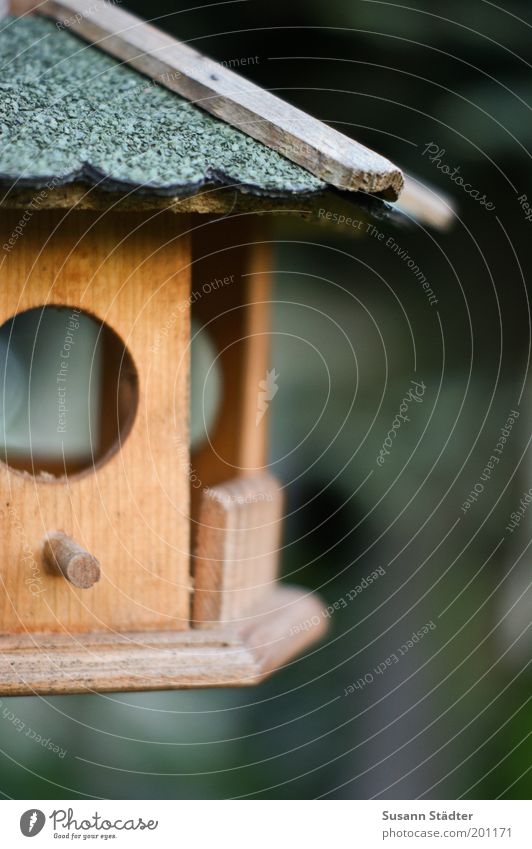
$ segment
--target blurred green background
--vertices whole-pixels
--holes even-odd
[[[286,482],[289,502],[282,571],[291,580],[319,590],[327,604],[340,599],[378,566],[386,573],[333,616],[326,641],[253,690],[3,699],[0,706],[1,792],[14,798],[311,798],[325,795],[334,798],[528,798],[532,782],[529,552],[530,516],[511,535],[505,528],[530,482],[527,447],[530,436],[527,384],[530,333],[527,273],[531,258],[532,232],[518,200],[530,184],[530,5],[524,2],[414,3],[407,6],[369,0],[272,0],[193,4],[136,0],[127,6],[220,61],[257,57],[242,73],[374,148],[455,199],[460,215],[449,234],[377,221],[378,228],[395,239],[425,273],[439,301],[432,308],[407,265],[373,239],[359,240],[346,231],[280,216],[274,224],[276,274],[272,363],[279,375],[279,391],[271,405],[271,469]],[[381,468],[374,461],[413,378],[427,388]],[[521,412],[498,464],[477,502],[464,514],[460,508],[481,475],[512,409]],[[441,158],[496,205],[490,212],[466,194],[422,154],[431,141],[446,152]],[[344,688],[375,670],[429,620],[436,626],[397,663],[348,696]],[[67,752],[61,758],[19,733],[4,709]]]

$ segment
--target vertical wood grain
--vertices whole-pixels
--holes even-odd
[[[195,588],[193,610],[193,624],[197,627],[217,627],[243,617],[276,588],[280,552],[283,497],[280,483],[269,472],[239,477],[213,488],[203,494],[200,509],[194,557]]]
[[[201,486],[193,489],[193,517],[197,516],[202,489],[231,479],[239,474],[251,474],[264,470],[267,460],[267,438],[268,416],[264,415],[257,424],[257,413],[261,379],[265,378],[269,363],[270,347],[270,307],[272,287],[271,262],[271,249],[268,239],[269,230],[265,219],[253,219],[248,216],[238,216],[233,219],[203,224],[193,237],[192,293],[203,293],[203,284],[232,276],[234,281],[192,301],[192,313],[210,336],[216,350],[222,378],[223,394],[219,415],[208,442],[197,448],[192,457],[192,466]]]
[[[182,233],[186,217],[109,212],[103,215],[73,211],[69,213],[33,212],[11,251],[2,250],[0,273],[0,324],[18,312],[46,304],[77,306],[109,324],[127,345],[137,369],[139,381],[139,405],[132,429],[119,450],[98,468],[67,480],[48,480],[17,472],[0,463],[0,518],[2,533],[0,632],[35,631],[95,631],[105,629],[185,629],[189,620],[189,486],[186,468],[176,458],[175,443],[188,444],[189,314],[189,241]],[[101,581],[89,590],[79,590],[44,570],[39,546],[46,532],[59,527],[92,553],[101,563]],[[0,244],[4,244],[21,218],[21,211],[1,211]],[[57,339],[58,361],[62,340]],[[116,406],[105,414],[116,415]]]

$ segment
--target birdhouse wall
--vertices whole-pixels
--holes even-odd
[[[82,473],[64,478],[18,471],[0,462],[0,511],[2,536],[0,626],[2,634],[26,631],[176,630],[188,628],[190,603],[189,482],[185,453],[188,449],[188,402],[190,311],[190,256],[185,217],[167,213],[150,216],[135,213],[33,212],[20,228],[22,211],[0,211],[2,253],[0,272],[0,324],[25,310],[46,305],[60,305],[83,310],[116,332],[131,354],[138,375],[138,406],[130,431],[112,455]],[[77,589],[60,576],[48,573],[42,562],[42,541],[46,532],[62,529],[100,561],[102,579],[90,589]],[[117,415],[116,405],[103,410],[103,422]],[[56,351],[59,370],[63,339],[58,338]],[[11,246],[8,241],[18,226],[21,231]]]

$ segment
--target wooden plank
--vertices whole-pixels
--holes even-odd
[[[405,177],[405,187],[398,202],[386,207],[378,199],[372,199],[371,209],[361,207],[359,202],[362,196],[351,193],[340,193],[333,189],[327,189],[321,192],[276,198],[250,194],[223,187],[208,187],[193,195],[184,197],[174,196],[165,197],[135,193],[121,194],[78,183],[57,187],[46,195],[41,204],[41,209],[49,208],[106,210],[112,207],[116,210],[131,211],[167,210],[174,213],[222,214],[248,212],[301,217],[311,220],[316,219],[330,230],[336,225],[321,220],[324,210],[348,218],[362,218],[369,221],[388,214],[394,219],[398,219],[405,223],[404,214],[411,216],[419,222],[441,230],[448,229],[456,218],[456,205],[450,197],[426,186],[414,177]],[[0,187],[0,207],[25,209],[30,204],[38,190],[13,187]],[[360,236],[354,229],[351,235]]]
[[[169,209],[175,212],[223,213],[231,211],[281,212],[312,216],[325,206],[330,209],[348,205],[332,192],[327,190],[310,195],[302,195],[289,198],[271,198],[240,193],[230,189],[208,189],[190,197],[146,197],[129,194],[125,196],[78,184],[72,184],[65,186],[59,186],[44,199],[42,209],[50,206],[66,208],[75,206],[80,209],[103,209],[112,205],[127,209]],[[456,217],[456,204],[449,195],[423,183],[413,175],[404,174],[404,185],[397,208],[418,221],[441,230],[449,229]],[[0,206],[26,207],[34,194],[34,189],[14,189],[0,200]],[[4,0],[4,7],[0,6],[0,13],[20,15],[34,11],[38,4],[35,0],[12,0],[10,5]]]
[[[115,453],[84,473],[61,479],[21,472],[0,463],[0,525],[2,529],[2,557],[0,561],[0,632],[133,630],[137,629],[172,630],[189,628],[190,602],[189,480],[185,464],[177,460],[175,443],[188,446],[188,425],[190,246],[186,233],[187,219],[164,214],[157,215],[45,211],[31,214],[11,251],[4,251],[0,275],[0,324],[24,310],[48,304],[76,307],[106,322],[126,344],[138,372],[138,409],[131,430]],[[61,577],[47,572],[42,561],[42,541],[46,533],[60,527],[100,561],[102,579],[90,589],[76,589]],[[1,211],[0,225],[5,243],[22,219],[19,211]],[[104,409],[104,415],[116,416],[117,398]],[[60,369],[63,338],[57,339],[57,362]],[[76,390],[67,384],[67,393]]]
[[[273,592],[277,578],[280,550],[283,497],[280,483],[269,472],[255,475],[241,476],[231,481],[209,489],[203,493],[197,528],[194,565],[193,625],[204,628],[213,627],[241,618],[264,597]]]
[[[146,193],[130,192],[126,194],[105,190],[79,182],[66,185],[60,185],[47,192],[40,203],[40,209],[49,209],[106,210],[111,208],[121,211],[168,211],[178,214],[197,213],[205,215],[248,212],[277,214],[307,217],[318,217],[319,211],[325,209],[352,216],[361,215],[370,218],[372,209],[378,217],[385,215],[394,208],[378,199],[369,196],[351,193],[341,193],[331,188],[311,194],[300,194],[284,197],[272,197],[250,194],[231,188],[216,186],[205,187],[195,194],[186,196],[160,196]],[[23,209],[30,205],[39,189],[5,184],[0,184],[0,207]],[[364,207],[360,203],[361,199],[365,202]]]
[[[213,631],[168,632],[164,631],[94,634],[23,635],[0,637],[0,695],[57,694],[120,691],[162,690],[204,687],[248,686],[259,683],[267,675],[286,664],[324,635],[328,620],[322,615],[323,605],[317,597],[300,588],[278,586],[261,607],[254,610],[252,615],[240,623]]]
[[[238,216],[230,219],[202,222],[192,235],[192,315],[210,338],[217,352],[223,390],[220,410],[209,440],[196,448],[191,461],[197,484],[192,487],[192,517],[196,519],[202,490],[226,481],[238,474],[261,472],[265,467],[267,451],[267,414],[257,424],[257,408],[261,381],[265,378],[269,362],[270,336],[270,304],[272,296],[271,250],[267,219],[248,216]],[[213,288],[205,295],[203,287],[220,278],[231,278],[231,284]]]
[[[162,196],[146,193],[130,192],[126,194],[101,189],[81,182],[58,186],[47,192],[40,204],[40,209],[106,210],[111,208],[122,211],[168,211],[178,214],[198,213],[207,215],[247,212],[310,216],[326,203],[329,209],[336,200],[331,190],[309,194],[300,194],[287,197],[270,197],[245,193],[232,188],[209,186],[192,195],[182,196]],[[0,208],[26,209],[40,189],[25,187],[3,183],[0,187]],[[358,195],[349,195],[352,211]],[[374,199],[374,204],[382,208],[382,202]]]
[[[403,178],[400,170],[385,158],[279,98],[122,9],[100,0],[47,0],[38,8],[39,12],[57,20],[59,25],[80,35],[101,49],[136,68],[205,110],[272,148],[328,183],[345,190],[380,194],[392,200],[397,198],[402,188]]]
[[[264,381],[275,372],[270,368],[271,342],[271,305],[273,298],[274,276],[270,222],[254,220],[249,233],[250,244],[247,249],[247,264],[243,272],[242,287],[247,291],[245,319],[243,338],[248,349],[243,377],[241,415],[245,425],[242,432],[240,446],[241,466],[248,471],[264,467],[267,462],[269,411],[269,404],[262,401]]]
[[[9,8],[9,14],[17,16],[21,16],[33,13],[37,8],[39,4],[39,0],[10,0],[6,0]]]

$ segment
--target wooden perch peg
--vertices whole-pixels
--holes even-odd
[[[389,160],[219,64],[132,14],[103,0],[46,0],[38,5],[38,12],[55,19],[64,28],[77,33],[100,49],[129,64],[203,109],[270,147],[325,181],[341,189],[378,194],[395,201],[404,185],[401,171]]]
[[[62,531],[54,531],[48,533],[44,539],[43,546],[43,556],[48,567],[55,573],[60,573],[75,587],[85,589],[92,587],[100,578],[100,565],[97,559]]]

